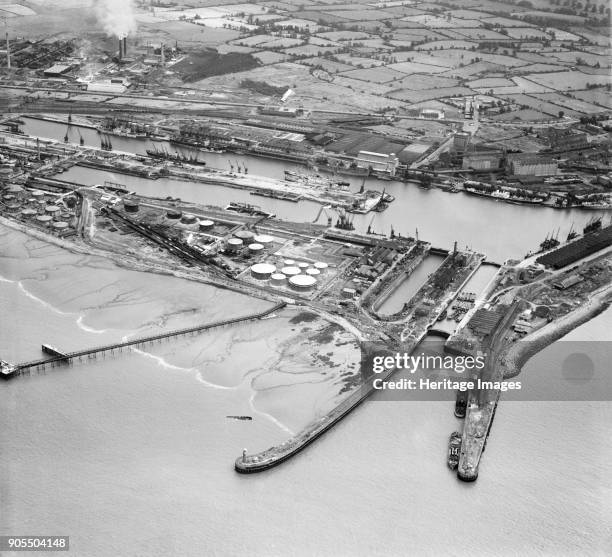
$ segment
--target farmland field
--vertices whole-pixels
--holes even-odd
[[[405,74],[386,67],[379,67],[375,68],[351,70],[342,74],[342,76],[369,82],[380,83],[384,83],[392,81],[395,79],[403,78]]]
[[[609,76],[603,75],[590,75],[577,71],[560,72],[535,74],[528,75],[529,80],[553,89],[560,90],[578,90],[586,88],[587,83],[604,85],[610,82]]]
[[[440,66],[435,66],[411,62],[402,62],[395,64],[391,64],[387,67],[396,70],[405,74],[420,73],[432,74],[444,72],[448,69]]]
[[[414,74],[393,83],[394,89],[402,89],[417,90],[432,89],[438,87],[454,87],[459,83],[458,80],[451,78],[432,75],[418,74]]]
[[[600,113],[603,109],[592,104],[579,99],[574,99],[555,93],[537,93],[532,95],[533,97],[557,104],[570,109],[586,114]]]
[[[555,104],[546,101],[541,99],[521,94],[515,95],[503,95],[502,98],[513,102],[522,107],[524,106],[551,116],[557,116],[561,110],[564,112],[566,116],[578,116],[579,113]]]
[[[417,91],[413,90],[405,90],[395,91],[387,95],[391,98],[408,102],[415,103],[431,100],[460,96],[467,96],[475,94],[472,90],[465,87],[450,87],[448,88],[442,88],[426,89]]]
[[[581,91],[573,91],[572,95],[581,100],[591,103],[600,105],[608,109],[612,109],[612,99],[610,96],[610,92],[603,88],[596,88],[598,89],[593,89]]]

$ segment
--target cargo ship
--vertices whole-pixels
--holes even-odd
[[[472,181],[465,181],[463,184],[464,191],[470,194],[497,199],[511,203],[522,204],[542,204],[546,201],[547,196],[542,194],[526,195],[520,193],[515,190],[497,188],[489,184]]]
[[[460,458],[460,452],[462,440],[462,436],[459,432],[455,431],[451,435],[449,439],[448,454],[447,464],[451,470],[457,470]]]
[[[197,156],[188,156],[177,152],[173,154],[163,150],[151,149],[147,149],[146,152],[149,157],[156,159],[166,160],[177,163],[183,163],[197,165],[206,166],[206,161],[199,160]]]
[[[256,216],[264,216],[270,218],[274,217],[275,215],[271,213],[264,211],[259,207],[245,203],[235,202],[230,202],[225,208],[225,210],[237,212],[238,213],[251,215]]]
[[[293,202],[298,202],[302,197],[301,195],[296,193],[290,192],[284,192],[275,190],[257,189],[258,190],[251,191],[249,195],[253,195],[270,198]]]

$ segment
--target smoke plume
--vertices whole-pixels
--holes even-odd
[[[136,31],[137,26],[133,9],[133,0],[94,0],[96,14],[107,35],[116,37],[121,39]]]

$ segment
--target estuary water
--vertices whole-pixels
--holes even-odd
[[[271,364],[261,354],[273,353],[289,336],[290,321],[278,319],[169,343],[145,353],[123,354],[17,379],[1,385],[1,534],[70,534],[72,554],[91,557],[169,555],[186,556],[251,554],[256,556],[549,555],[607,555],[610,550],[612,490],[610,435],[611,403],[501,402],[476,484],[463,484],[445,467],[448,434],[459,426],[451,402],[367,402],[295,459],[267,472],[247,477],[234,473],[233,462],[244,446],[254,451],[280,441],[326,406],[328,390],[316,388],[316,381],[303,381],[293,393],[281,388],[274,397],[259,399],[252,380]],[[125,270],[103,259],[74,254],[1,227],[2,257],[0,261],[0,355],[12,361],[38,357],[42,340],[65,348],[95,345],[162,327],[175,327],[263,308],[266,303],[175,278]],[[606,340],[612,313],[608,311],[570,334],[572,339]],[[521,377],[527,385],[530,373],[541,375],[555,363],[554,349],[547,349],[530,362]],[[253,414],[253,421],[227,420],[226,415]],[[187,355],[201,363],[196,371],[188,361]]]
[[[516,205],[463,193],[451,194],[437,189],[423,190],[413,183],[404,183],[368,178],[365,184],[366,189],[385,190],[397,199],[382,213],[353,216],[356,231],[365,232],[370,224],[373,231],[387,235],[393,230],[403,235],[417,236],[443,249],[451,249],[456,240],[460,248],[467,246],[486,254],[490,261],[501,262],[508,258],[523,258],[527,252],[539,250],[539,243],[548,235],[557,233],[562,241],[572,228],[580,232],[588,220],[604,213],[586,210],[562,210],[524,205]],[[169,179],[149,180],[118,173],[99,171],[81,167],[75,167],[57,177],[86,185],[102,184],[107,180],[125,185],[132,191],[146,195],[164,197],[171,196],[194,202],[225,207],[232,200],[258,205],[284,219],[301,222],[314,221],[322,205],[307,200],[295,203],[249,195],[248,191]],[[207,153],[163,142],[155,142],[156,148],[196,155],[211,167],[229,170],[231,165],[247,165],[249,174],[283,179],[285,169],[313,173],[303,167],[275,160],[223,153]],[[67,126],[53,122],[24,118],[23,130],[28,134],[63,142]],[[152,141],[111,136],[114,148],[121,151],[142,154],[155,145]],[[80,132],[86,145],[100,147],[100,137],[96,130],[72,126],[68,133],[70,142],[78,144]],[[342,180],[350,181],[352,191],[359,191],[363,178],[342,176]],[[320,224],[326,224],[325,218],[321,217]]]
[[[462,484],[446,467],[447,436],[460,426],[450,402],[367,402],[299,456],[268,472],[248,477],[235,474],[232,463],[245,447],[252,452],[282,441],[329,406],[332,382],[297,360],[290,380],[274,367],[301,329],[282,317],[164,344],[143,352],[130,352],[0,384],[1,534],[71,535],[71,552],[80,557],[175,555],[185,557],[208,555],[302,556],[505,555],[609,555],[612,551],[612,453],[609,428],[612,417],[611,402],[501,402],[476,484]],[[42,341],[67,349],[100,344],[166,327],[174,328],[262,309],[267,303],[183,280],[122,269],[107,260],[75,254],[0,227],[0,357],[15,362],[39,357]],[[593,215],[585,211],[566,212],[508,204],[403,184],[372,181],[367,187],[387,188],[398,200],[372,222],[375,230],[419,234],[439,247],[451,248],[454,240],[485,252],[494,261],[523,256],[553,229],[579,228]],[[159,180],[154,182],[116,175],[114,180],[146,193],[220,205],[236,198],[237,190]],[[565,337],[577,340],[608,340],[612,313],[610,309]],[[551,346],[528,363],[520,378],[529,389],[529,377],[555,376],[556,350]],[[283,218],[313,219],[319,206],[260,200]],[[25,131],[60,140],[66,128],[31,120]],[[276,176],[286,165],[249,158],[249,172]],[[66,173],[62,176],[87,184],[100,182],[101,175]],[[141,150],[142,142],[118,139],[117,148]],[[371,217],[355,216],[358,229],[365,229]],[[253,421],[235,421],[226,415],[253,415]]]

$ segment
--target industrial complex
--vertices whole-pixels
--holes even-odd
[[[606,307],[612,293],[612,178],[610,164],[609,44],[601,44],[602,24],[610,9],[602,6],[571,24],[554,11],[535,12],[521,2],[504,15],[476,6],[464,11],[445,3],[363,2],[357,20],[343,4],[331,12],[327,2],[296,6],[266,2],[217,6],[144,1],[130,4],[115,24],[84,21],[78,33],[65,28],[48,37],[38,27],[48,12],[7,15],[6,45],[0,55],[0,223],[62,246],[109,257],[131,268],[168,273],[271,302],[269,310],[113,345],[67,352],[47,347],[45,357],[25,363],[1,361],[1,376],[8,379],[120,349],[262,318],[299,306],[352,333],[360,344],[380,343],[389,351],[413,352],[428,334],[444,338],[447,355],[486,356],[486,367],[471,378],[498,385],[517,375],[530,353],[523,341],[535,338],[539,350]],[[386,188],[392,183],[405,188],[441,189],[445,195],[476,196],[544,211],[592,211],[589,224],[563,238],[554,230],[522,260],[493,261],[463,244],[460,229],[453,245],[434,245],[424,236],[375,229],[375,216],[400,203]],[[451,437],[449,462],[461,480],[475,481],[502,387],[457,392],[456,413],[464,428]],[[243,452],[234,463],[240,473],[261,471],[287,460],[345,417],[374,391],[371,372],[364,368],[342,386],[343,401],[284,442],[258,453]],[[222,206],[173,196],[163,189],[170,183],[234,192],[237,197]],[[295,221],[277,216],[275,206],[317,204],[317,218]],[[468,282],[482,266],[494,267],[495,274],[482,293],[469,291]],[[421,282],[389,310],[388,304],[412,277]],[[370,219],[367,231],[356,230],[354,219],[360,215]],[[101,179],[77,180],[74,174],[86,170]],[[265,163],[285,166],[265,174]],[[381,379],[388,379],[398,370],[390,368]],[[483,235],[495,223],[482,222]]]

